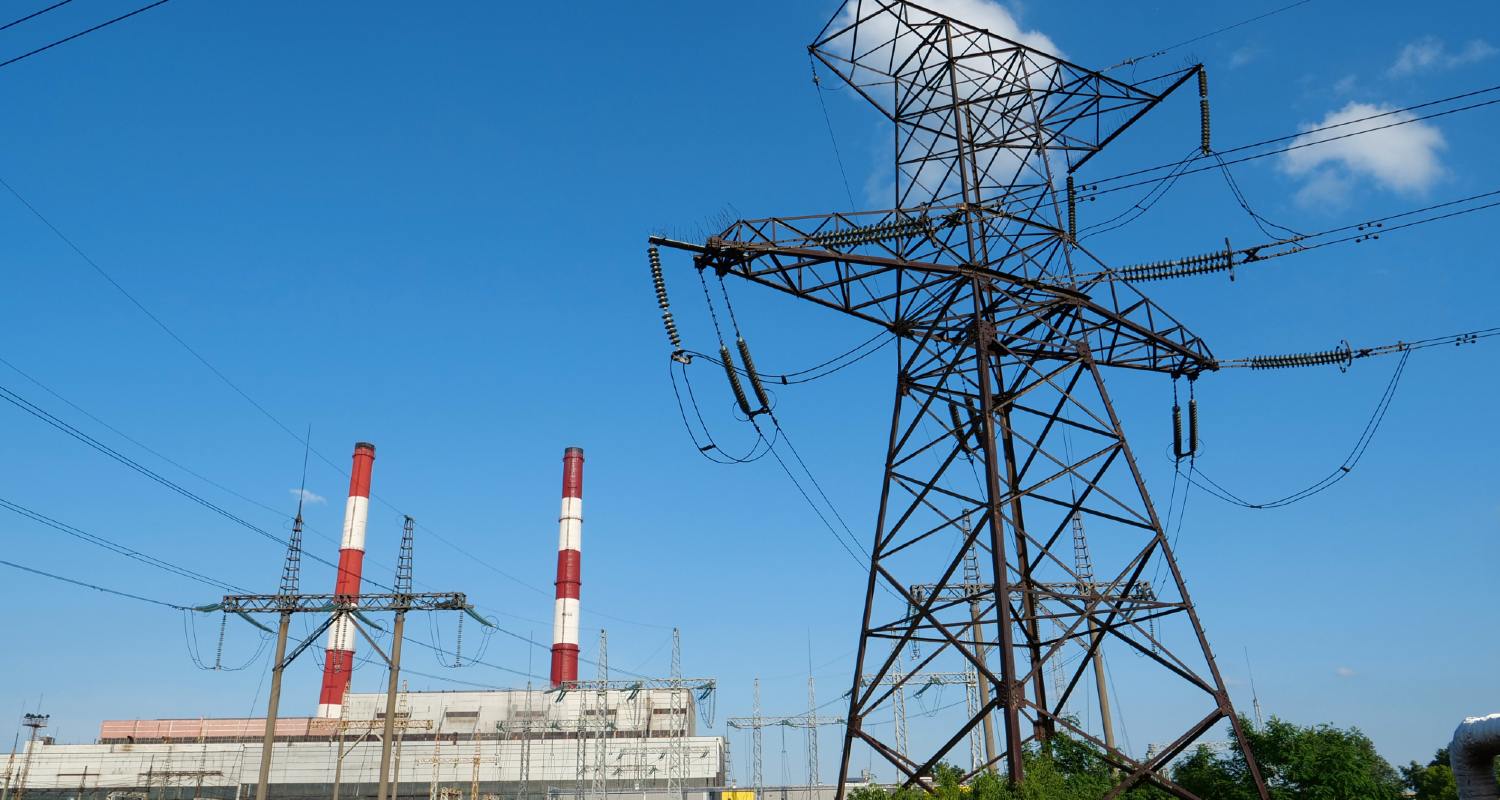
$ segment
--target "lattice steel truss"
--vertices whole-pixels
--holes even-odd
[[[974,772],[999,767],[1016,783],[1024,777],[1023,749],[1060,731],[1095,744],[1117,778],[1108,798],[1146,781],[1188,800],[1195,796],[1171,781],[1164,767],[1214,727],[1227,720],[1263,798],[1267,795],[1192,603],[1105,386],[1104,370],[1122,368],[1191,377],[1218,367],[1205,343],[1073,241],[1065,180],[1201,68],[1190,67],[1138,83],[1125,83],[907,1],[848,0],[809,49],[818,63],[834,72],[895,124],[895,209],[738,221],[700,245],[653,237],[653,244],[692,251],[696,266],[774,289],[883,327],[899,340],[896,394],[849,710],[839,786],[848,776],[851,750],[861,742],[896,767],[909,785],[930,774],[988,718],[995,720],[1000,745]],[[1168,746],[1137,756],[1108,745],[1063,711],[1097,653],[1104,648],[1138,654],[1129,687],[1175,725]],[[910,643],[921,642],[922,657],[903,676],[939,669],[975,672],[987,695],[931,746],[906,753],[864,720],[887,719],[904,682],[890,676]],[[1094,576],[1077,574],[1069,525],[1075,513],[1088,519],[1094,545]],[[977,547],[984,580],[966,582],[959,570],[969,548]],[[1061,662],[1068,678],[1060,696],[1049,696],[1045,676]]]

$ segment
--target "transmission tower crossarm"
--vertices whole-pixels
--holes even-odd
[[[338,610],[371,613],[403,610],[422,611],[450,610],[455,611],[470,611],[470,607],[463,592],[435,592],[437,593],[365,594],[355,597],[331,594],[267,595],[227,595],[217,604],[195,608],[196,611],[223,611],[239,614],[292,612],[297,613],[325,613]],[[477,617],[482,622],[489,624],[487,620]]]
[[[1058,347],[1059,333],[1090,342],[1096,360],[1103,365],[1177,374],[1192,374],[1216,368],[1217,363],[1203,341],[1132,286],[1112,283],[1096,297],[1066,286],[985,267],[770,244],[737,242],[714,236],[703,246],[653,235],[650,244],[695,252],[695,267],[741,278],[827,307],[905,336],[915,336],[922,324],[936,324],[949,310],[940,303],[955,283],[979,279],[997,298],[988,313],[1017,320],[1008,330],[998,331],[991,345],[1016,355],[1044,359],[1068,359],[1076,355],[1071,347]]]

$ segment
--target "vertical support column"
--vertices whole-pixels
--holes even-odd
[[[379,770],[378,800],[385,800],[395,794],[389,788],[389,781],[393,743],[395,728],[397,693],[399,683],[401,651],[404,637],[404,629],[405,609],[396,612],[393,626],[387,699],[384,719]]]
[[[1024,779],[1023,738],[1020,729],[1020,698],[1022,693],[1017,683],[1013,631],[1014,622],[1010,603],[1011,585],[1007,571],[1007,553],[1000,501],[1005,494],[1001,484],[1003,454],[999,452],[1002,436],[997,430],[997,411],[1007,400],[997,401],[995,394],[993,364],[990,348],[994,340],[994,332],[985,309],[985,286],[978,277],[972,280],[974,318],[976,371],[980,393],[981,443],[985,464],[985,522],[988,529],[993,583],[997,648],[1001,667],[1001,686],[995,687],[1004,721],[1003,730],[1008,779],[1011,786],[1019,786]]]
[[[1015,544],[1015,561],[1019,567],[1023,618],[1020,624],[1026,636],[1032,682],[1033,700],[1038,709],[1048,709],[1043,665],[1036,586],[1031,573],[1031,562],[1021,499],[1024,492],[1019,480],[1009,402],[1003,402],[999,412],[1006,477],[1006,488],[1010,498],[1011,527]],[[1044,715],[1037,715],[1033,731],[1039,740],[1045,741],[1054,733],[1052,721]]]
[[[375,456],[375,445],[361,441],[355,447],[341,543],[338,571],[334,593],[341,603],[354,603],[360,594],[372,469]],[[342,699],[350,681],[353,665],[355,631],[353,619],[342,614],[330,627],[317,716],[321,718],[341,718]]]
[[[584,456],[582,448],[570,447],[565,449],[557,567],[553,644],[551,652],[551,683],[553,687],[578,680],[578,641],[581,577],[582,483]]]
[[[272,670],[272,675],[258,776],[256,800],[267,800],[275,730],[279,707],[279,702],[291,613],[284,610],[279,614],[279,623]]]

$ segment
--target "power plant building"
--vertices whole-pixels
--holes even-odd
[[[727,742],[723,737],[697,735],[701,691],[712,691],[712,681],[664,678],[600,683],[578,680],[581,567],[583,450],[570,446],[564,455],[550,689],[398,693],[392,738],[394,797],[439,800],[505,800],[627,791],[643,798],[660,792],[725,786],[728,761]],[[266,718],[103,721],[95,744],[60,744],[36,735],[45,717],[27,715],[34,734],[23,751],[6,755],[0,800],[187,800],[196,798],[247,799],[256,795],[266,728]],[[355,799],[376,797],[388,693],[349,693],[356,643],[353,619],[337,612],[329,628],[323,678],[314,717],[276,717],[268,783],[269,798]],[[361,442],[355,448],[334,592],[334,602],[353,606],[361,592],[374,445]],[[280,597],[296,597],[296,579],[284,577]],[[293,575],[295,547],[289,553],[287,575]]]
[[[674,782],[687,789],[724,786],[728,762],[727,743],[722,737],[697,735],[698,699],[692,688],[646,688],[608,691],[601,705],[599,691],[518,690],[404,693],[399,698],[394,770],[399,797],[510,798],[568,795],[602,785],[611,793],[662,790]],[[265,719],[106,720],[96,744],[55,744],[43,737],[9,758],[4,775],[10,793],[41,800],[179,800],[254,797]],[[310,717],[277,720],[269,793],[274,798],[331,798],[372,797],[376,795],[385,694],[350,693],[341,719]]]

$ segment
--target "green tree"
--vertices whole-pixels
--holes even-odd
[[[1458,800],[1457,785],[1451,768],[1447,747],[1438,750],[1432,760],[1425,766],[1413,761],[1407,766],[1401,769],[1403,780],[1406,786],[1415,793],[1416,800]]]
[[[1399,800],[1404,787],[1400,776],[1376,751],[1371,740],[1356,728],[1342,729],[1327,724],[1303,727],[1273,717],[1263,728],[1255,729],[1247,720],[1241,721],[1273,800]],[[1189,790],[1206,798],[1237,800],[1254,797],[1245,760],[1239,752],[1216,754],[1201,748],[1174,769],[1174,779]]]

